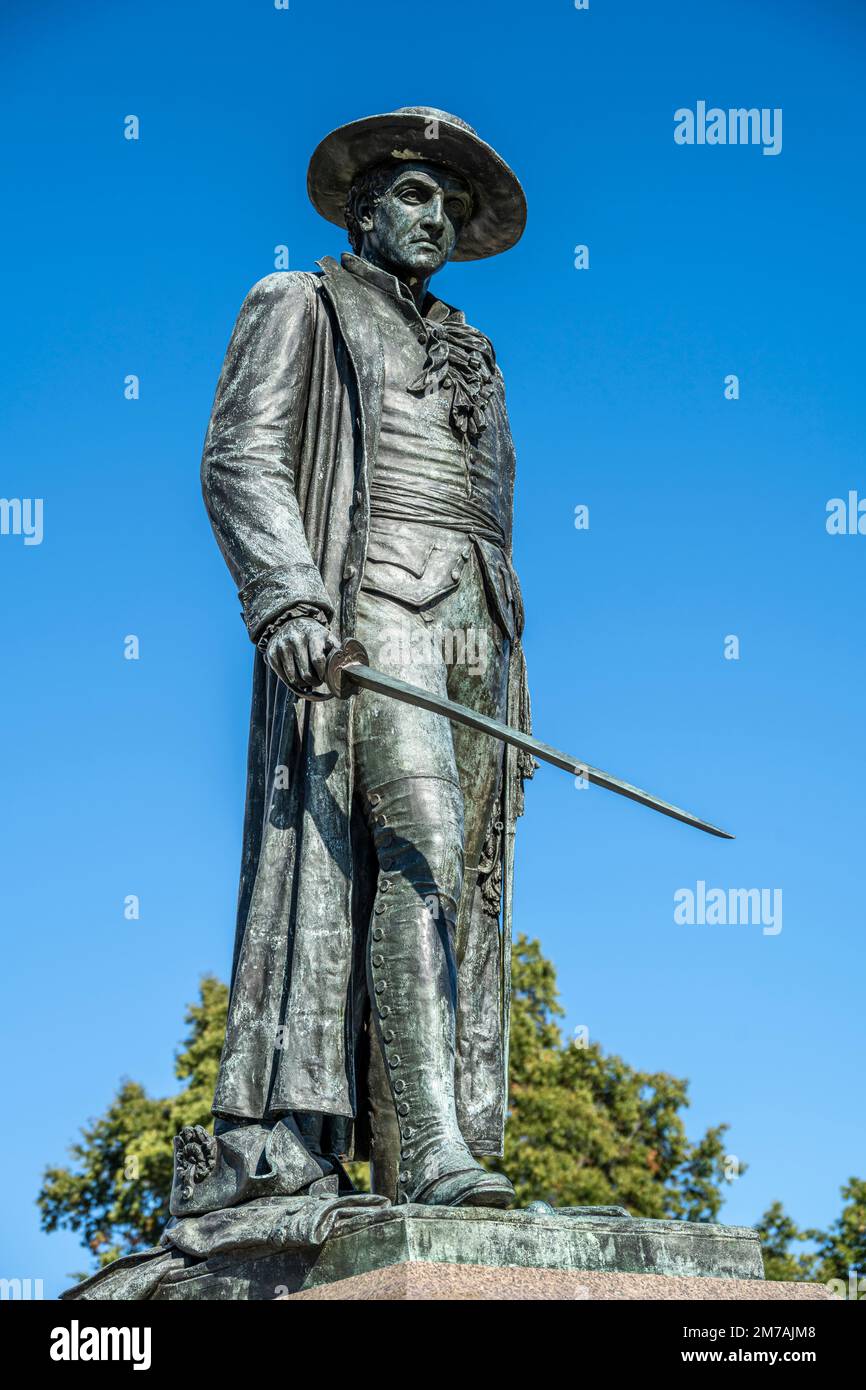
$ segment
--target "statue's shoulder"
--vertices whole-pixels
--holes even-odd
[[[254,309],[294,309],[303,310],[311,306],[321,277],[317,273],[305,271],[277,271],[264,277],[253,285],[245,298],[244,308]]]

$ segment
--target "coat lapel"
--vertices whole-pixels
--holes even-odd
[[[364,440],[364,451],[367,462],[375,458],[378,445],[384,386],[384,349],[375,315],[370,312],[367,292],[355,276],[344,270],[329,256],[318,262],[323,272],[322,285],[336,316],[339,329],[351,361],[357,384],[357,409]]]

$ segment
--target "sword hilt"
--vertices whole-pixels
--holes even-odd
[[[346,698],[354,693],[351,681],[345,679],[345,669],[353,664],[369,665],[369,657],[364,645],[355,639],[349,639],[343,645],[332,652],[328,660],[325,681],[332,694],[339,698]]]

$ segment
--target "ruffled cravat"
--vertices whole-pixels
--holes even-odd
[[[427,355],[423,370],[407,389],[411,392],[429,394],[438,389],[452,389],[450,424],[464,443],[478,438],[486,424],[486,408],[494,389],[495,371],[495,352],[488,338],[464,322],[459,312],[450,310],[441,302],[437,302],[423,320],[427,333]]]

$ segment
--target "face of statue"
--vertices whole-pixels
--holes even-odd
[[[396,170],[392,180],[375,203],[360,208],[358,221],[363,233],[361,256],[402,279],[424,280],[442,268],[453,252],[463,227],[471,212],[471,194],[463,180],[443,168],[421,162],[408,164]]]

